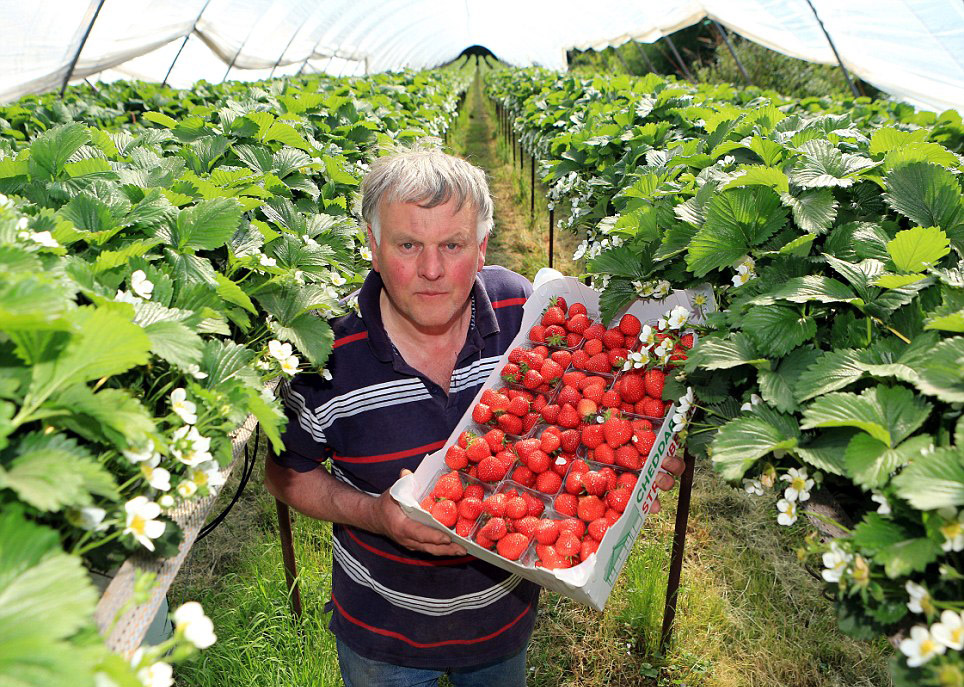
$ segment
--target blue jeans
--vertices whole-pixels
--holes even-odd
[[[447,672],[454,687],[526,687],[526,650],[524,649],[515,655],[499,661],[471,667],[438,670],[404,667],[372,660],[360,656],[336,638],[340,671],[346,687],[435,687],[441,675]]]

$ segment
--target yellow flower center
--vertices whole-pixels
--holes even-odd
[[[803,478],[799,477],[795,477],[791,483],[792,488],[799,492],[805,491],[806,487],[806,482]]]
[[[138,515],[134,515],[131,521],[130,525],[130,529],[138,534],[144,534],[146,526],[146,520],[142,516]]]
[[[928,638],[921,642],[920,647],[920,652],[922,656],[933,653],[937,647],[937,643],[933,639]]]
[[[961,535],[963,526],[959,521],[955,521],[941,527],[941,531],[947,539],[952,540]]]

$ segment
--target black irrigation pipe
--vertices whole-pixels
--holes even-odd
[[[237,489],[229,504],[210,522],[201,529],[195,542],[199,541],[212,532],[227,516],[238,501],[246,486],[250,478],[257,460],[258,449],[260,445],[261,432],[260,431],[260,424],[257,424],[255,432],[254,449],[250,452],[254,455],[249,456],[249,443],[245,444],[243,452],[244,460],[241,476]]]

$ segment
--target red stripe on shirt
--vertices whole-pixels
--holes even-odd
[[[401,563],[419,566],[440,566],[461,565],[475,560],[475,556],[464,556],[456,558],[443,558],[436,560],[422,560],[404,557],[389,553],[378,549],[364,542],[353,533],[349,527],[344,526],[344,530],[352,540],[365,549],[379,556]]]
[[[496,309],[503,307],[519,305],[524,305],[528,298],[520,297],[518,298],[512,298],[491,302],[491,308]]]
[[[532,607],[527,607],[515,618],[506,625],[487,635],[473,639],[457,639],[426,643],[418,642],[396,632],[372,626],[348,614],[332,594],[332,602],[344,618],[350,622],[371,632],[400,640],[416,648],[431,648],[449,645],[464,645],[478,643],[489,640],[510,629],[530,611]]]
[[[442,440],[421,446],[392,453],[369,456],[358,456],[352,457],[335,454],[332,459],[339,461],[349,463],[363,464],[392,461],[404,458],[421,453],[427,453],[442,448],[446,440]]]
[[[334,341],[333,345],[333,349],[352,342],[364,339],[368,337],[368,330],[343,337]]]

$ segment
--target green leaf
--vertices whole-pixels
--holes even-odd
[[[169,129],[175,128],[178,124],[178,121],[169,116],[159,112],[149,111],[142,114],[141,118],[154,123],[160,124]]]
[[[928,355],[917,362],[918,377],[912,382],[917,389],[925,394],[934,396],[943,401],[951,403],[964,403],[964,376],[960,362],[964,357],[964,337],[954,337],[942,341],[931,350]]]
[[[155,322],[143,327],[150,340],[151,352],[161,358],[183,370],[199,363],[201,358],[204,343],[203,339],[181,322],[167,320]]]
[[[642,255],[637,251],[626,245],[622,245],[605,251],[588,263],[588,271],[597,274],[608,274],[638,280],[646,279],[652,271],[652,264],[647,255]]]
[[[924,274],[906,274],[902,275],[894,274],[882,274],[874,280],[874,284],[883,288],[892,289],[900,289],[914,284],[928,277]]]
[[[62,426],[91,441],[112,444],[120,451],[144,445],[147,436],[157,431],[152,416],[137,399],[133,398],[126,390],[108,388],[95,392],[83,385],[74,385],[47,401],[43,407],[63,411],[63,415],[54,416],[48,420],[51,424]]]
[[[937,447],[928,453],[919,452],[908,467],[903,470],[893,481],[898,495],[919,510],[933,510],[945,507],[964,507],[964,447]]]
[[[851,539],[854,545],[870,554],[908,539],[908,532],[896,522],[882,518],[878,513],[866,513],[862,520],[854,529]]]
[[[779,192],[787,193],[789,189],[789,179],[783,171],[777,168],[757,165],[743,165],[738,168],[736,177],[721,187],[721,191],[728,189],[756,185],[764,186]]]
[[[0,487],[10,489],[15,492],[20,500],[42,511],[57,511],[68,506],[85,506],[92,502],[91,493],[80,470],[75,467],[86,463],[89,469],[96,465],[88,452],[71,439],[59,434],[44,434],[36,432],[24,437],[16,447],[15,456],[5,467],[0,468]],[[108,473],[105,478],[113,483]]]
[[[892,579],[904,577],[914,572],[923,572],[929,564],[936,560],[942,553],[939,545],[927,538],[914,538],[883,548],[874,558],[875,562],[883,564],[887,576]]]
[[[853,303],[860,302],[851,289],[838,280],[820,275],[812,274],[801,277],[793,278],[774,290],[754,299],[751,303],[765,304],[770,303],[774,300],[785,300],[796,303],[802,303],[813,301],[824,303],[839,302]]]
[[[327,321],[311,313],[305,313],[292,320],[285,326],[278,322],[269,322],[269,327],[279,340],[291,342],[314,366],[319,367],[324,365],[332,349],[334,338],[331,328]]]
[[[808,346],[795,349],[782,360],[774,371],[766,370],[759,370],[758,377],[761,395],[766,402],[778,410],[788,413],[796,411],[798,406],[793,394],[793,390],[800,376],[814,361],[821,353]]]
[[[120,228],[118,220],[114,216],[109,206],[101,200],[87,193],[82,193],[75,196],[67,203],[60,208],[59,214],[71,222],[77,228],[97,234],[105,233],[107,239]]]
[[[710,202],[705,223],[692,240],[687,253],[687,267],[698,277],[702,277],[712,270],[730,266],[747,253],[750,248],[764,242],[785,225],[787,212],[780,204],[779,196],[770,189],[758,186],[725,190],[714,196]]]
[[[248,410],[257,418],[260,427],[271,442],[275,452],[284,450],[284,444],[281,438],[281,430],[286,422],[285,415],[277,410],[254,389],[247,389],[248,401]]]
[[[906,272],[919,272],[929,267],[934,267],[946,255],[950,252],[949,242],[945,233],[938,227],[916,227],[898,232],[894,239],[887,244],[887,250],[898,270]]]
[[[120,249],[104,251],[97,256],[93,264],[93,270],[98,273],[107,271],[129,263],[132,258],[142,256],[149,252],[152,248],[161,243],[161,239],[152,238],[132,241]]]
[[[783,145],[774,141],[755,135],[750,141],[749,148],[760,157],[764,164],[768,166],[774,166],[783,159],[785,149]]]
[[[842,476],[846,473],[844,458],[846,448],[856,432],[851,429],[828,429],[819,433],[815,439],[809,443],[795,448],[794,453],[802,460],[816,468],[826,472]]]
[[[232,280],[220,273],[215,273],[215,278],[218,283],[217,292],[220,297],[228,302],[241,307],[253,314],[257,315],[257,310],[246,293]]]
[[[71,178],[86,177],[103,177],[118,178],[114,174],[109,161],[103,158],[86,158],[73,162],[66,163],[65,170]]]
[[[772,357],[781,357],[814,336],[816,332],[816,323],[812,317],[802,315],[798,308],[781,305],[753,306],[743,318],[741,324],[743,331],[753,339],[758,349],[767,353]]]
[[[769,369],[770,365],[769,360],[760,357],[750,337],[742,333],[736,333],[725,339],[714,337],[702,339],[689,356],[686,366],[688,372],[700,368],[709,370],[726,369],[746,364],[755,366],[762,369]]]
[[[846,449],[845,460],[848,476],[857,484],[868,490],[882,487],[889,481],[891,474],[905,465],[924,448],[932,443],[932,437],[924,435],[912,437],[894,449],[866,434],[861,432],[855,435]]]
[[[182,250],[186,248],[213,250],[226,244],[238,228],[241,218],[242,208],[236,199],[223,197],[199,202],[196,206],[181,211],[177,217],[178,248]]]
[[[858,155],[843,153],[827,140],[815,139],[806,142],[799,146],[803,156],[791,173],[790,180],[795,184],[804,188],[837,187],[850,187],[854,182],[854,177],[864,170],[875,167],[878,163]]]
[[[290,125],[284,122],[278,121],[274,121],[264,135],[263,139],[265,142],[272,141],[278,141],[282,143],[308,152],[313,153],[314,149],[300,133]]]
[[[898,149],[912,142],[921,142],[926,140],[928,132],[926,129],[918,129],[914,131],[903,131],[890,126],[886,127],[882,127],[874,132],[870,138],[869,151],[870,155],[876,155]]]
[[[797,237],[780,248],[778,252],[787,255],[799,256],[803,257],[808,255],[812,244],[817,238],[815,234],[808,234]]]
[[[46,330],[67,328],[64,316],[72,304],[64,292],[63,287],[39,275],[8,276],[4,275],[0,280],[0,331]]]
[[[260,386],[260,383],[250,366],[255,356],[254,352],[238,344],[211,339],[207,342],[204,350],[200,369],[209,376],[199,382],[207,389],[215,389],[234,379],[240,380],[251,386]]]
[[[911,390],[904,387],[877,386],[865,390],[860,396],[850,393],[830,393],[819,398],[803,411],[802,429],[810,429],[818,427],[854,427],[862,430],[889,447],[894,447],[921,425],[928,415],[930,404],[918,398]]]
[[[890,207],[909,218],[921,227],[938,227],[950,234],[964,222],[964,202],[961,197],[961,188],[951,172],[934,164],[924,163],[911,163],[894,168],[884,179],[889,191],[883,196]]]
[[[805,231],[817,234],[822,233],[831,227],[835,219],[838,205],[830,189],[818,189],[817,190],[805,191],[796,196],[786,193],[781,194],[780,198],[783,204],[791,209],[793,218],[796,224]]]
[[[947,168],[954,169],[959,165],[958,159],[953,152],[936,143],[928,142],[914,142],[906,145],[886,156],[884,163],[886,170],[911,162],[922,162],[933,163]]]
[[[55,127],[38,136],[30,145],[30,167],[32,176],[47,179],[57,178],[63,171],[67,161],[79,148],[91,139],[87,127],[82,124],[74,122]]]
[[[773,451],[793,449],[797,444],[800,432],[794,430],[794,424],[791,420],[779,427],[759,417],[749,417],[743,416],[735,419],[722,426],[714,439],[711,453],[714,467],[725,480],[732,481],[739,480],[755,461]]]

